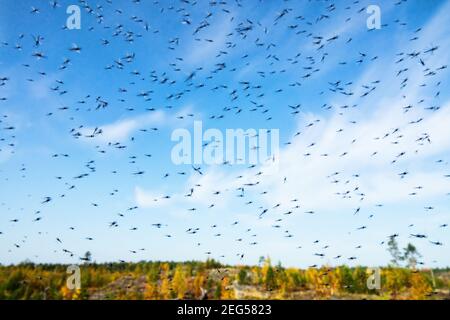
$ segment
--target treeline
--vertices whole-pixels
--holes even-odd
[[[12,266],[0,266],[0,299],[237,299],[257,298],[276,299],[328,299],[332,298],[403,299],[426,299],[445,298],[450,288],[449,270],[415,270],[407,268],[391,267],[381,268],[379,287],[367,286],[373,272],[364,267],[351,268],[346,266],[334,267],[309,268],[305,270],[293,268],[284,268],[279,264],[274,267],[268,257],[257,266],[227,266],[213,260],[204,262],[192,261],[180,263],[174,262],[106,263],[105,264],[87,263],[80,266],[80,289],[71,289],[67,284],[67,280],[70,275],[67,271],[67,265],[24,263]]]

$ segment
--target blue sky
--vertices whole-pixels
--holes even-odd
[[[0,99],[0,264],[24,261],[74,263],[89,249],[96,261],[181,260],[214,258],[224,262],[255,264],[262,255],[289,266],[303,267],[316,264],[385,265],[390,260],[384,242],[390,234],[397,234],[400,245],[410,242],[417,246],[425,266],[450,266],[449,244],[450,196],[449,160],[450,140],[450,111],[447,67],[450,46],[448,16],[450,1],[313,1],[230,1],[213,5],[205,1],[88,1],[58,1],[54,9],[49,1],[0,1],[0,74],[1,78]],[[173,129],[193,130],[193,121],[202,121],[204,129],[280,129],[279,170],[270,173],[264,164],[250,169],[248,165],[201,165],[203,175],[199,175],[190,165],[174,165],[171,159]],[[367,30],[365,7],[372,3],[381,7],[381,30]],[[65,30],[67,5],[81,6],[81,30]],[[258,185],[245,187],[244,197],[236,190],[248,182]],[[97,109],[96,98],[109,103],[106,107]],[[32,39],[38,35],[44,38],[37,47]],[[100,128],[103,133],[89,139],[95,128]],[[426,234],[426,239],[416,239],[409,234]],[[74,44],[82,48],[80,52],[69,51]],[[33,56],[37,51],[46,55],[41,60]],[[64,69],[60,68],[65,59],[71,59]],[[200,228],[194,235],[185,230]],[[296,114],[290,106],[300,105]],[[87,178],[73,178],[88,173]],[[119,227],[109,227],[114,220]],[[185,197],[194,188],[192,197]]]

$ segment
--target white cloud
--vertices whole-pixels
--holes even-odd
[[[247,197],[267,207],[271,207],[278,203],[282,204],[281,209],[288,210],[294,206],[293,199],[300,199],[302,210],[312,209],[316,210],[346,208],[383,203],[397,203],[411,199],[425,199],[446,194],[450,189],[450,180],[444,177],[442,170],[427,168],[426,163],[435,163],[433,157],[450,151],[450,104],[444,105],[440,110],[432,112],[421,109],[405,114],[403,108],[404,104],[394,99],[391,103],[385,99],[382,106],[368,116],[359,119],[357,123],[351,123],[353,117],[337,112],[327,118],[313,114],[304,114],[298,125],[298,131],[304,132],[280,152],[279,171],[275,174],[258,177],[254,174],[261,170],[265,171],[264,166],[250,170],[240,170],[232,173],[223,167],[215,166],[204,168],[205,174],[201,176],[197,174],[192,175],[185,185],[182,192],[170,196],[177,201],[165,203],[169,205],[186,206],[204,206],[215,202],[214,192],[221,191],[220,202],[227,203],[237,194],[236,189],[248,182],[261,182],[258,186],[246,188]],[[136,198],[139,204],[145,207],[149,205],[150,199],[141,193],[137,193]],[[199,184],[191,198],[184,197],[191,187]],[[317,119],[321,121],[306,130],[306,125]],[[431,141],[416,141],[426,133]],[[261,196],[260,193],[269,189],[270,197]],[[404,171],[409,171],[408,175],[403,179],[398,175]],[[421,117],[425,120],[415,124],[409,123]],[[364,193],[364,203],[360,201],[360,193]],[[410,193],[417,191],[417,196],[412,198]],[[424,188],[418,191],[414,189],[418,186]],[[334,177],[330,176],[336,172],[340,173]],[[240,174],[244,178],[236,179]],[[357,173],[360,177],[354,178]]]
[[[132,134],[138,130],[143,129],[150,131],[154,128],[160,129],[164,127],[181,128],[187,126],[188,121],[193,113],[193,106],[189,104],[185,106],[175,113],[171,114],[165,111],[158,110],[132,117],[124,118],[111,123],[95,126],[101,130],[101,134],[96,135],[94,138],[86,138],[86,136],[92,135],[96,127],[87,127],[82,129],[81,132],[85,140],[97,143],[122,142],[128,139]],[[196,117],[202,117],[199,113]]]
[[[99,137],[103,142],[117,141],[121,141],[125,140],[135,131],[142,128],[152,125],[157,125],[163,123],[166,116],[162,111],[156,111],[149,114],[142,115],[137,117],[120,120],[114,123],[103,126],[101,128],[103,132]]]
[[[163,204],[167,205],[170,199],[166,199],[162,200],[162,195],[160,194],[155,194],[148,191],[144,190],[140,187],[136,186],[134,191],[135,199],[136,202],[138,206],[145,208],[149,208],[158,207],[162,206]]]
[[[189,64],[194,65],[211,61],[215,61],[212,58],[219,54],[219,50],[225,50],[227,35],[232,32],[233,24],[231,20],[232,15],[225,15],[218,23],[214,23],[206,28],[206,30],[200,31],[198,35],[194,36],[194,38],[199,38],[203,40],[201,41],[192,40],[187,50],[188,51],[184,61]],[[203,39],[213,40],[213,42],[205,41]]]

